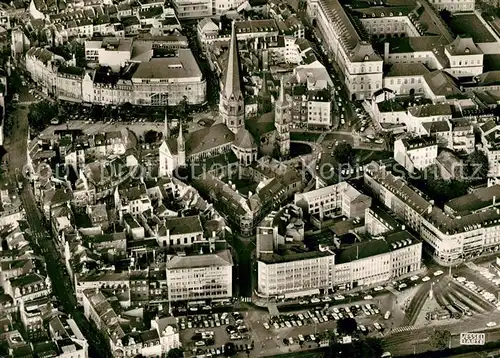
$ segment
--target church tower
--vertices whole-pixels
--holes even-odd
[[[244,127],[245,108],[243,95],[241,87],[241,78],[239,58],[238,48],[235,27],[235,21],[232,24],[232,32],[230,41],[229,54],[226,73],[221,84],[220,93],[219,112],[222,120],[233,133],[237,133],[240,128]]]
[[[290,152],[290,114],[291,116],[290,105],[286,99],[284,87],[283,77],[280,82],[280,90],[278,99],[275,103],[275,125],[277,132],[277,140],[279,147],[280,154],[283,158],[289,156]]]
[[[271,96],[268,89],[267,82],[267,71],[264,71],[263,76],[263,81],[262,86],[259,92],[258,103],[259,108],[258,109],[260,114],[264,114],[270,112],[272,108],[271,97]]]
[[[186,163],[185,142],[183,132],[182,122],[180,122],[179,125],[179,134],[177,140],[177,166],[184,166],[187,164]]]

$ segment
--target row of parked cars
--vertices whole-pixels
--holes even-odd
[[[498,301],[496,296],[490,292],[489,292],[482,288],[477,286],[473,281],[469,281],[464,277],[456,277],[455,280],[456,280],[462,285],[477,293],[477,294],[481,296],[487,301],[493,304],[497,307],[498,310],[500,310],[500,301]]]
[[[271,317],[270,322],[264,322],[263,324],[266,329],[270,329],[272,325],[274,329],[298,327],[309,324],[315,324],[322,323],[334,320],[337,321],[344,318],[353,318],[362,314],[368,316],[380,314],[379,309],[373,304],[368,304],[362,305],[356,304],[356,305],[341,307],[340,308],[334,307],[333,308],[325,306],[324,308],[319,307],[315,310],[310,310],[303,312]]]
[[[213,313],[215,314],[197,315],[182,317],[178,317],[177,319],[180,329],[182,330],[194,328],[209,328],[218,327],[222,325],[230,325],[230,315],[227,313],[217,314],[219,313]]]
[[[480,268],[479,272],[487,279],[489,280],[497,286],[499,286],[500,288],[500,277],[492,273],[485,268]]]
[[[195,356],[200,357],[198,356],[203,356],[207,358],[219,356],[225,356],[225,350],[226,350],[225,346],[220,346],[222,347],[212,348],[205,348],[197,347],[193,348],[192,352]],[[234,345],[236,352],[246,352],[250,351],[254,349],[254,345],[252,344],[234,344]]]

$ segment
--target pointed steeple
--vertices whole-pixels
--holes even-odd
[[[170,135],[169,130],[168,117],[167,113],[167,109],[165,109],[164,120],[164,127],[163,134],[164,140],[166,140],[168,139]]]
[[[186,165],[186,161],[185,142],[183,132],[182,120],[179,123],[179,134],[177,140],[177,166],[181,167]]]
[[[185,144],[184,140],[182,123],[181,121],[179,124],[179,134],[177,140],[177,144],[178,152],[183,151],[185,151]]]
[[[280,88],[278,100],[277,102],[282,106],[286,106],[287,104],[285,93],[284,85],[284,81],[283,76],[280,81]]]
[[[238,47],[235,26],[235,20],[232,23],[232,30],[230,42],[229,53],[226,75],[224,82],[224,87],[223,89],[227,98],[234,96],[234,98],[238,98],[242,96],[241,85],[241,80],[240,67]]]
[[[271,96],[268,89],[267,82],[267,71],[264,71],[263,76],[263,81],[262,86],[259,92],[259,112],[263,114],[268,112],[271,111],[272,107],[271,102]]]

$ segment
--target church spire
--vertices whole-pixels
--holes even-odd
[[[177,140],[177,166],[185,166],[186,162],[185,142],[183,132],[182,120],[179,123],[179,134]]]
[[[284,81],[283,76],[280,81],[280,89],[279,93],[278,102],[283,106],[287,104],[285,93],[284,85]]]
[[[272,108],[271,103],[271,96],[268,89],[267,82],[267,71],[263,71],[263,79],[262,86],[259,92],[259,110],[261,114],[265,113],[270,112]]]
[[[182,120],[179,124],[179,134],[177,139],[177,143],[178,151],[184,151],[185,149],[185,145],[183,133],[182,122]]]
[[[234,98],[238,98],[242,96],[241,85],[241,81],[240,66],[237,39],[235,25],[235,20],[232,23],[232,30],[230,42],[229,53],[226,75],[224,83],[224,91],[227,98],[234,96]]]

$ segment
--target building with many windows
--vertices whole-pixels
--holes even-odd
[[[394,159],[408,171],[411,173],[417,170],[422,170],[435,163],[438,153],[438,147],[436,139],[432,137],[405,137],[396,140],[394,144]]]
[[[494,200],[496,190],[488,190],[479,192],[473,195],[460,198],[459,211],[444,210],[434,205],[433,200],[428,200],[418,191],[409,185],[402,179],[391,173],[391,168],[384,164],[371,163],[369,170],[365,170],[365,183],[382,203],[391,210],[408,226],[418,233],[424,241],[424,248],[439,264],[448,266],[457,264],[486,252],[497,252],[500,248],[500,210],[491,204]],[[456,198],[451,205],[456,206]]]
[[[304,193],[295,194],[295,205],[300,206],[306,215],[318,216],[322,219],[324,217],[328,217],[345,216],[349,218],[363,217],[367,208],[371,206],[371,197],[364,195],[347,182],[342,182],[337,184],[331,185]]]
[[[339,287],[354,288],[354,287],[374,284],[378,282],[383,282],[419,270],[421,265],[422,243],[407,231],[398,231],[387,233],[380,237],[372,240],[354,244],[337,252],[335,267],[335,285]]]
[[[228,249],[223,251],[198,255],[188,255],[182,254],[168,258],[166,267],[167,277],[168,295],[169,301],[175,301],[224,298],[232,296],[232,273],[233,263],[231,254]]]

